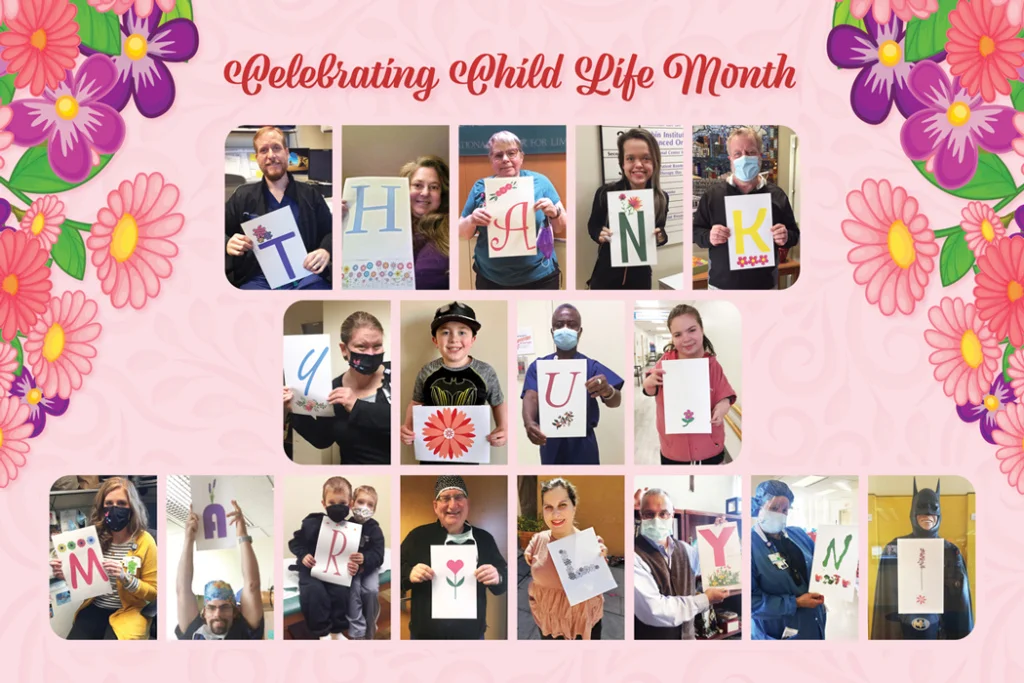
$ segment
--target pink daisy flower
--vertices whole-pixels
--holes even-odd
[[[1024,65],[1024,58],[1020,54],[1024,49],[1024,40],[1015,37],[1021,26],[1007,21],[1005,10],[997,10],[989,0],[971,0],[971,2],[960,2],[949,14],[950,28],[947,32],[946,52],[951,74],[960,77],[961,84],[972,97],[980,93],[985,102],[992,102],[998,95],[1010,95],[1010,80],[1016,80],[1018,68]]]
[[[1017,399],[1020,400],[1024,397],[1024,349],[1018,349],[1009,357],[1007,372],[1011,380],[1010,384]]]
[[[1007,475],[1009,484],[1017,489],[1019,493],[1024,494],[1024,477],[1021,476],[1024,471],[1024,405],[1014,403],[1006,406],[1005,410],[1001,411],[995,416],[999,429],[993,432],[994,441],[999,447],[995,455],[1000,461],[1000,471]]]
[[[89,0],[89,5],[95,8],[100,12],[112,11],[119,16],[127,12],[134,4],[135,12],[139,17],[144,18],[149,17],[153,10],[154,4],[159,7],[162,12],[170,12],[175,6],[177,0]]]
[[[78,10],[66,0],[35,0],[20,9],[17,16],[7,21],[8,31],[0,33],[0,46],[4,47],[0,57],[8,62],[7,72],[17,74],[15,88],[29,87],[32,96],[40,96],[46,87],[54,89],[66,78],[67,71],[73,67],[80,51],[79,24],[73,20]]]
[[[938,10],[938,0],[851,0],[850,9],[852,15],[857,18],[863,19],[870,9],[876,22],[881,25],[887,24],[892,14],[896,14],[900,19],[906,22],[913,18],[924,19]],[[844,0],[836,0],[837,4]]]
[[[18,13],[20,6],[20,0],[0,0],[0,23],[5,22],[15,17]]]
[[[1005,12],[1007,19],[1010,23],[1020,24],[1024,24],[1024,0],[991,0],[992,5],[999,7],[1006,6]]]
[[[0,106],[0,154],[8,149],[13,144],[14,134],[6,130],[13,117],[13,110],[7,106]],[[4,159],[0,155],[0,169],[4,168]]]
[[[14,378],[14,373],[17,369],[18,365],[17,358],[17,351],[10,345],[0,343],[0,394],[4,395],[8,394],[13,384]]]
[[[12,481],[17,478],[19,468],[26,464],[25,456],[29,451],[27,440],[33,428],[31,424],[27,422],[30,410],[29,406],[21,402],[20,398],[7,396],[0,399],[0,488],[4,488]]]
[[[20,222],[20,228],[28,232],[39,240],[45,250],[50,250],[56,242],[60,235],[61,227],[65,219],[64,211],[66,206],[54,195],[47,195],[34,201],[24,215]]]
[[[142,308],[148,299],[157,296],[160,290],[160,280],[169,277],[172,272],[171,258],[177,254],[177,246],[167,238],[179,233],[185,219],[181,213],[172,213],[180,196],[176,185],[166,183],[160,173],[137,175],[134,182],[124,181],[108,195],[108,207],[101,208],[86,243],[92,253],[92,262],[96,267],[104,294],[110,294],[113,305],[119,309],[129,302],[136,309]]]
[[[1006,233],[1006,229],[1003,223],[992,208],[981,202],[975,201],[969,203],[962,211],[962,221],[961,226],[964,231],[967,244],[976,258],[980,258],[985,252],[989,245],[1002,238]]]
[[[968,403],[981,404],[999,367],[1001,355],[997,338],[982,321],[974,305],[965,303],[961,298],[952,299],[945,297],[938,306],[930,308],[928,316],[933,328],[925,331],[925,340],[935,350],[929,357],[929,362],[936,366],[934,373],[935,379],[943,383],[943,389],[946,395],[953,398],[959,407]]]
[[[857,245],[848,255],[849,262],[855,265],[854,279],[857,284],[866,285],[866,298],[869,303],[878,305],[883,314],[891,315],[897,310],[908,315],[922,298],[939,249],[926,217],[918,212],[918,200],[908,196],[903,187],[892,188],[888,180],[875,181],[867,178],[860,189],[849,192],[846,203],[854,219],[842,221],[842,231],[849,240]]]
[[[1017,347],[1024,345],[1024,237],[1019,233],[998,241],[977,261],[978,272],[975,277],[974,295],[980,317],[992,328],[993,333],[1000,339],[1008,337],[1012,346]]]
[[[30,366],[38,387],[46,397],[58,396],[64,399],[68,398],[72,391],[81,388],[83,376],[89,374],[92,368],[89,358],[95,357],[96,351],[92,343],[100,334],[101,324],[93,322],[98,308],[95,302],[86,298],[84,292],[64,292],[60,298],[54,297],[35,325],[29,332],[24,345],[25,363]]]

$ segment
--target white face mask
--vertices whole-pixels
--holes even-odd
[[[374,513],[373,510],[367,507],[356,507],[351,510],[351,513],[354,518],[360,522],[364,522],[372,518]]]
[[[673,518],[665,519],[656,518],[641,521],[641,534],[656,544],[663,544],[666,538],[672,534],[673,530]]]
[[[763,507],[758,516],[758,522],[763,531],[770,534],[777,534],[782,532],[786,527],[787,515],[782,513],[771,511]]]

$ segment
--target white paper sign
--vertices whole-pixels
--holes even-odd
[[[234,509],[231,503],[233,495],[232,479],[227,477],[194,476],[190,478],[192,507],[199,518],[199,526],[196,538],[196,551],[230,548],[237,546],[237,534],[230,528],[231,524],[226,515]]]
[[[942,614],[944,610],[944,540],[940,538],[934,539],[897,538],[898,614]]]
[[[562,360],[536,360],[539,404],[539,420],[541,430],[547,438],[585,437],[587,432],[587,391],[585,386],[587,379],[587,361],[582,359]]]
[[[307,252],[290,207],[283,207],[252,220],[241,223],[242,230],[253,241],[253,251],[262,270],[271,288],[277,288],[313,274],[302,266]]]
[[[416,460],[426,462],[460,462],[486,464],[490,462],[490,446],[486,439],[491,430],[490,425],[491,407],[485,406],[455,406],[447,407],[413,406],[413,415],[415,439],[414,446]]]
[[[701,572],[704,588],[711,587],[729,590],[741,588],[740,568],[742,561],[742,552],[737,523],[730,522],[717,526],[713,524],[695,527]]]
[[[571,607],[616,588],[617,584],[605,560],[601,556],[596,533],[593,528],[588,528],[548,544],[548,550]]]
[[[408,177],[361,177],[345,179],[343,195],[348,207],[342,233],[342,288],[347,289],[374,289],[409,290],[416,289],[413,259],[413,237]]]
[[[517,333],[517,355],[527,355],[535,353],[534,340],[531,328],[518,328]]]
[[[477,582],[475,576],[477,565],[477,547],[473,545],[443,545],[431,547],[430,566],[434,573],[432,584],[432,619],[477,619]]]
[[[494,258],[533,255],[537,253],[537,235],[533,180],[532,177],[519,176],[512,178],[485,178],[485,208],[492,218],[488,231],[488,243],[489,257]]]
[[[65,580],[70,591],[72,601],[80,601],[110,593],[112,589],[109,578],[102,565],[104,558],[95,526],[89,526],[82,529],[56,534],[52,538],[57,557],[60,561]]]
[[[712,430],[711,425],[711,411],[709,362],[707,358],[662,361],[662,367],[665,371],[663,380],[665,433],[670,434],[710,434]]]
[[[749,194],[724,197],[727,225],[731,233],[728,239],[729,265],[731,270],[771,267],[776,265],[774,242],[771,234],[772,222],[772,208],[770,194]]]
[[[608,226],[612,233],[610,244],[612,267],[622,267],[657,264],[656,241],[656,214],[654,204],[654,191],[650,189],[616,191],[608,193]]]
[[[826,604],[834,605],[840,602],[853,603],[856,598],[855,587],[859,553],[857,543],[857,526],[847,526],[829,525],[818,527],[815,542],[815,549],[810,573],[809,592],[815,592],[824,595]]]
[[[285,384],[293,392],[292,409],[295,413],[315,416],[334,416],[334,407],[326,401],[332,389],[333,376],[330,357],[330,335],[324,333],[318,335],[284,335],[284,362]]]
[[[346,586],[351,586],[352,577],[349,573],[347,565],[351,555],[358,550],[362,529],[362,525],[347,521],[336,525],[326,514],[322,520],[321,529],[319,533],[314,557],[316,562],[311,571],[311,576],[325,582]]]

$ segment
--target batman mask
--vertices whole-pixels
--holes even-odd
[[[935,490],[927,489],[918,490],[915,476],[914,483],[914,489],[910,512],[911,523],[914,537],[925,538],[937,538],[941,519],[940,496],[941,481],[937,482]],[[936,518],[935,524],[930,528],[922,527],[917,520],[919,515],[930,515]]]

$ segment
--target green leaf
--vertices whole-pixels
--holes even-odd
[[[455,583],[449,578],[446,579],[446,580],[448,584],[454,588],[457,587]]]
[[[465,581],[465,577],[464,577],[460,579],[459,580],[455,585],[456,588],[462,586]]]
[[[78,183],[70,183],[60,178],[53,172],[48,157],[46,142],[29,149],[20,159],[11,174],[9,181],[9,186],[14,189],[25,193],[38,194],[52,194],[67,191],[84,183],[96,176],[109,162],[113,155],[101,155],[99,165],[92,168],[89,175],[85,180]]]
[[[13,340],[10,343],[12,347],[16,350],[17,358],[17,368],[14,373],[15,376],[21,376],[24,362],[24,352],[19,337],[15,336]]]
[[[1015,353],[1017,349],[1007,342],[1002,361],[1002,370],[1004,379],[1008,384],[1012,381],[1008,371],[1009,369],[1009,363],[1011,356]]]
[[[964,232],[960,231],[946,238],[941,249],[939,267],[943,287],[947,287],[963,278],[970,270],[975,261],[974,256],[967,244]]]
[[[15,77],[13,73],[0,78],[0,104],[7,105],[12,101],[16,89],[14,85]]]
[[[1018,111],[1024,111],[1024,83],[1018,80],[1011,81],[1011,101],[1014,108]]]
[[[83,280],[85,271],[86,257],[86,251],[84,241],[78,229],[68,223],[75,223],[71,221],[66,221],[62,226],[60,236],[50,252],[55,263],[67,274],[79,280]]]
[[[863,19],[858,19],[852,16],[850,9],[851,0],[844,0],[840,3],[837,3],[834,10],[832,25],[834,27],[841,25],[850,25],[860,29],[866,32],[866,27]]]
[[[908,62],[918,61],[935,55],[944,50],[947,42],[946,34],[951,26],[948,15],[957,5],[958,0],[939,0],[939,9],[925,20],[914,18],[907,23],[904,47],[904,60]]]
[[[74,19],[79,25],[79,36],[83,45],[95,51],[110,55],[121,55],[121,37],[119,17],[112,12],[100,12],[88,4],[88,0],[71,0],[71,4],[77,6],[77,12]]]
[[[158,25],[162,25],[170,20],[178,18],[184,18],[189,20],[193,20],[193,12],[191,0],[177,0],[175,6],[170,12],[164,13]]]
[[[934,175],[925,171],[925,161],[913,161],[914,165],[929,182],[947,193],[960,198],[976,200],[990,200],[1001,199],[1016,194],[1017,189],[1012,176],[1005,164],[997,155],[981,150],[977,169],[974,175],[968,183],[957,189],[944,188],[935,180]]]

